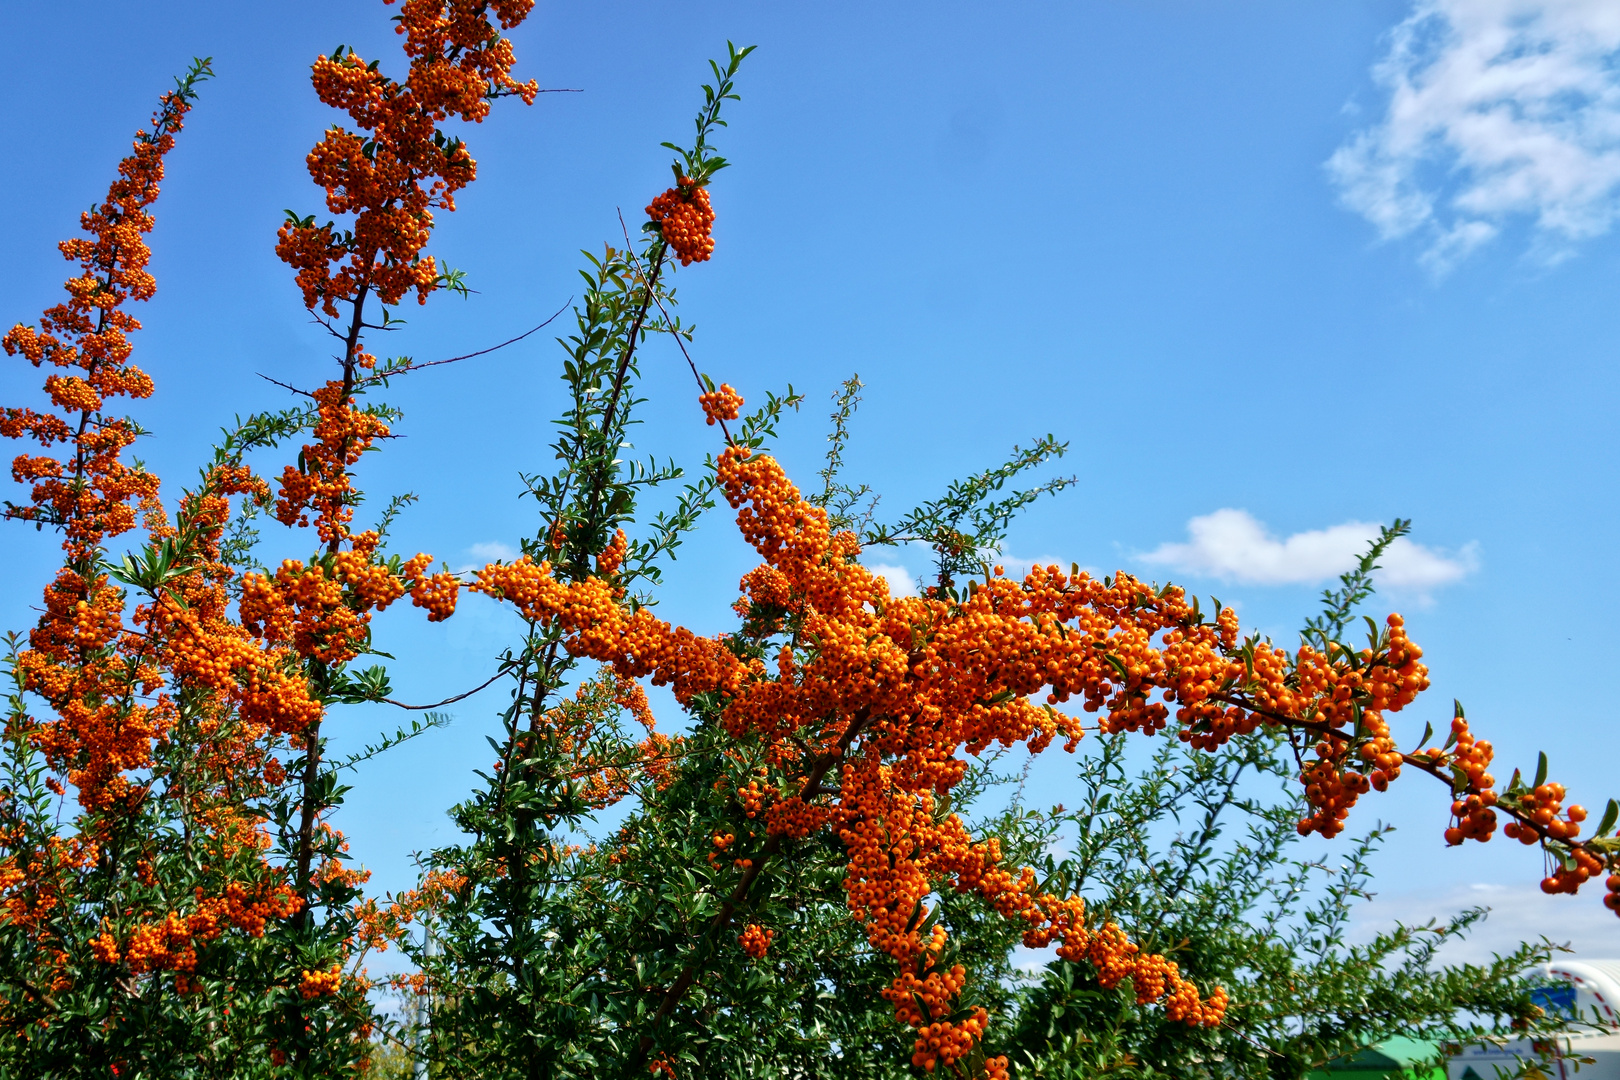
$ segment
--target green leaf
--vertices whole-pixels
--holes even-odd
[[[1468,789],[1470,781],[1467,772],[1460,766],[1455,763],[1450,766],[1453,776],[1452,786],[1454,795],[1460,794]]]
[[[1620,804],[1611,798],[1608,803],[1604,814],[1596,830],[1596,835],[1602,838],[1616,825],[1617,820],[1620,820]]]

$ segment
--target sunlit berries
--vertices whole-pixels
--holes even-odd
[[[659,227],[662,236],[684,265],[708,260],[715,248],[711,233],[715,218],[707,191],[685,176],[679,178],[676,185],[656,197],[645,209],[649,219]]]
[[[306,970],[302,972],[299,990],[301,997],[308,1000],[336,993],[341,986],[342,978],[341,970],[337,964],[333,964],[329,970]]]
[[[706,423],[712,426],[718,421],[731,421],[738,418],[744,399],[728,384],[722,383],[718,390],[705,392],[699,395],[699,401],[706,416]]]

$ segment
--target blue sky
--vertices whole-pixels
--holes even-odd
[[[1354,3],[658,4],[543,5],[516,35],[520,76],[583,92],[505,106],[466,135],[481,172],[429,249],[468,273],[477,296],[403,311],[410,325],[382,348],[426,360],[486,346],[533,326],[576,292],[577,250],[610,240],[669,179],[663,140],[685,137],[707,58],[732,41],[755,44],[721,148],[736,164],[715,182],[717,254],[676,278],[700,366],[755,399],[790,382],[810,399],[780,444],[789,471],[806,480],[819,463],[829,394],[852,371],[868,383],[849,466],[896,514],[1036,434],[1066,438],[1081,485],[1029,514],[1009,539],[1008,562],[1051,559],[1172,579],[1239,605],[1246,624],[1286,641],[1372,523],[1411,516],[1416,528],[1375,608],[1402,610],[1432,669],[1433,688],[1396,730],[1411,739],[1460,697],[1506,773],[1545,748],[1574,797],[1595,810],[1618,793],[1612,660],[1600,608],[1615,591],[1616,342],[1620,191],[1620,15],[1611,4],[1573,0]],[[172,487],[186,480],[230,415],[287,403],[258,373],[305,385],[327,377],[330,353],[271,248],[282,209],[321,210],[302,158],[332,117],[308,88],[308,62],[341,42],[400,70],[388,9],[370,0],[319,3],[7,5],[0,35],[15,43],[1,89],[13,136],[0,170],[1,319],[29,321],[57,297],[65,266],[53,249],[104,186],[156,96],[193,55],[213,55],[217,72],[172,156],[153,241],[159,296],[144,309],[136,356],[160,388],[137,414],[156,434],[141,453]],[[367,490],[421,495],[398,529],[401,542],[462,566],[534,529],[515,474],[546,467],[547,420],[558,408],[557,349],[536,337],[518,347],[401,383],[402,438],[363,465]],[[1574,937],[1585,955],[1620,954],[1620,927],[1595,897],[1541,899],[1539,855],[1505,842],[1444,849],[1445,792],[1417,775],[1361,805],[1361,821],[1396,821],[1368,918],[1407,917],[1480,895],[1496,898],[1498,933]],[[450,838],[442,812],[489,756],[482,738],[500,704],[489,693],[458,706],[456,725],[411,744],[362,778],[344,823],[384,888],[407,883],[406,853]],[[511,625],[471,600],[450,624],[428,629],[411,610],[387,614],[401,696],[430,701],[480,683]],[[726,628],[731,585],[752,560],[719,515],[671,573],[662,613],[707,633]],[[694,461],[713,446],[675,352],[649,349],[640,451]],[[0,624],[25,627],[56,552],[50,539],[15,527],[0,531]],[[0,368],[3,401],[34,401],[39,373],[14,360]],[[331,725],[358,742],[395,718],[360,711]],[[303,555],[307,541],[274,535],[266,557]],[[1060,762],[1043,770],[1042,791],[1062,799]],[[924,564],[903,551],[874,557],[915,572]]]

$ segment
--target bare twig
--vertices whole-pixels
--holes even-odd
[[[312,393],[280,381],[262,373],[258,373],[259,377],[273,384],[303,396],[314,398]]]
[[[653,299],[664,319],[665,326],[672,335],[686,360],[698,385],[700,394],[708,391],[691,357],[679,332],[672,327],[670,318],[660,299],[654,293]],[[626,251],[636,264],[638,272],[641,272],[639,260],[634,252],[621,210],[617,210],[618,215],[626,242]],[[728,445],[732,442],[726,422],[723,418],[717,418]]]
[[[369,376],[361,382],[368,384],[382,379],[440,365],[452,363],[494,352],[523,340],[547,326],[568,309],[572,302],[571,298],[556,312],[541,323],[522,334],[493,346],[462,355],[423,363],[408,362],[400,367]]]
[[[384,703],[390,704],[403,709],[415,711],[430,710],[460,701],[488,687],[506,673],[501,670],[487,680],[471,690],[465,692],[432,704],[418,705],[407,704],[390,698],[379,699]]]

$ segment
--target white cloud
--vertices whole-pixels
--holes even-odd
[[[1389,53],[1373,69],[1374,80],[1389,93],[1387,111],[1378,123],[1357,133],[1325,163],[1347,206],[1366,217],[1386,240],[1418,233],[1429,241],[1424,261],[1441,273],[1496,236],[1508,217],[1530,217],[1545,256],[1567,255],[1571,243],[1607,232],[1620,213],[1620,5],[1612,0],[1417,0],[1411,15],[1391,31]]]
[[[470,546],[467,550],[473,556],[487,562],[499,560],[509,562],[514,561],[518,556],[517,550],[509,545],[501,542],[482,542]]]
[[[1355,905],[1346,937],[1350,944],[1365,944],[1398,922],[1411,927],[1444,920],[1469,908],[1487,907],[1491,913],[1463,936],[1452,936],[1436,950],[1436,963],[1443,965],[1488,963],[1495,955],[1508,955],[1524,942],[1535,942],[1544,936],[1557,945],[1567,946],[1572,952],[1555,954],[1555,959],[1600,959],[1620,956],[1620,928],[1613,914],[1603,907],[1591,885],[1578,896],[1547,896],[1534,886],[1477,883],[1395,894],[1374,892],[1372,900]],[[1038,978],[1045,965],[1056,958],[1050,949],[1034,950],[1019,946],[1013,954],[1014,969],[1026,977]]]
[[[1166,543],[1138,557],[1143,562],[1167,567],[1176,572],[1251,584],[1319,583],[1350,570],[1380,531],[1377,524],[1353,521],[1323,529],[1299,532],[1280,540],[1269,533],[1264,524],[1244,510],[1227,508],[1189,520],[1187,543]],[[1420,592],[1457,581],[1477,567],[1477,545],[1471,543],[1452,556],[1402,538],[1391,543],[1374,578],[1381,586]]]
[[[1493,955],[1510,953],[1520,942],[1537,940],[1543,936],[1573,949],[1573,958],[1604,958],[1620,955],[1620,929],[1613,914],[1603,907],[1591,885],[1576,896],[1548,896],[1532,885],[1473,884],[1398,894],[1376,894],[1372,901],[1356,907],[1349,938],[1362,943],[1398,921],[1407,925],[1417,925],[1474,907],[1489,907],[1492,914],[1465,938],[1453,939],[1440,948],[1438,959],[1444,963],[1481,963]]]
[[[907,569],[898,565],[878,563],[867,565],[867,569],[872,573],[885,579],[888,583],[891,597],[897,598],[914,597],[918,595],[913,577]]]
[[[519,552],[510,545],[496,541],[475,543],[466,549],[474,560],[455,568],[455,573],[464,573],[480,570],[489,563],[494,561],[511,562],[518,558]]]

